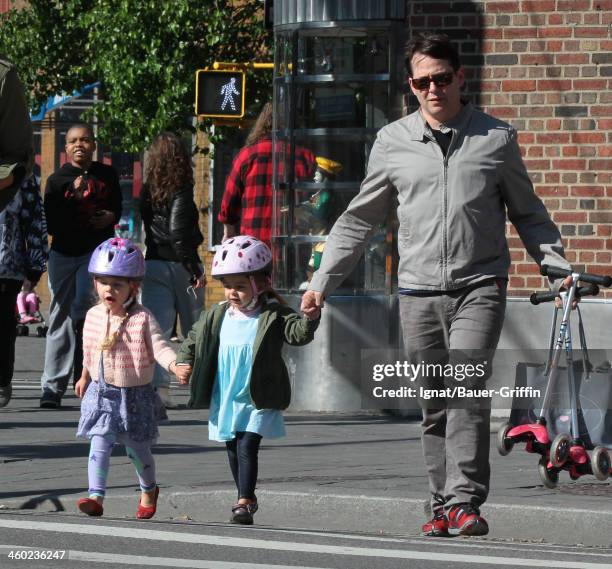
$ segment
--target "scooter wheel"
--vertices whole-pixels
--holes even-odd
[[[563,433],[556,436],[551,445],[550,452],[550,461],[556,468],[562,467],[565,462],[567,461],[571,444],[571,438],[567,433]]]
[[[540,477],[545,487],[552,489],[556,488],[558,481],[558,472],[555,468],[551,469],[547,468],[548,460],[546,457],[542,457],[539,462],[538,469]]]
[[[37,337],[41,338],[45,336],[45,332],[43,327],[42,326],[38,326],[40,327],[37,327],[36,332]]]
[[[500,455],[505,456],[509,454],[512,450],[514,445],[514,440],[507,437],[508,432],[513,428],[513,425],[509,423],[504,423],[499,429],[497,433],[497,449]]]
[[[607,449],[601,446],[597,446],[594,450],[591,457],[591,466],[594,476],[599,480],[604,481],[610,476],[611,462],[610,454]]]
[[[29,328],[25,325],[18,325],[17,328],[17,335],[20,336],[28,336],[29,332]]]

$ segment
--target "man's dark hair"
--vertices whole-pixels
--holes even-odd
[[[71,125],[66,132],[66,138],[70,130],[77,128],[87,130],[93,140],[95,141],[95,136],[93,128],[90,124],[82,122],[78,122]]]
[[[417,52],[435,59],[446,60],[452,67],[455,72],[458,71],[461,66],[458,53],[447,35],[438,33],[429,32],[426,32],[415,35],[409,42],[406,49],[406,68],[409,76],[412,77],[411,60]]]

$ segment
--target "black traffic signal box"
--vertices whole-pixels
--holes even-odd
[[[196,75],[196,92],[195,113],[199,116],[215,118],[233,118],[240,119],[245,115],[245,72],[241,70],[197,70]]]

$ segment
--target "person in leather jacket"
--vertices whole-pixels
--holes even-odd
[[[193,196],[193,173],[190,157],[180,138],[173,133],[163,132],[155,138],[149,150],[141,201],[141,214],[145,229],[146,269],[142,290],[142,302],[155,316],[166,338],[170,339],[177,316],[182,331],[188,331],[198,318],[203,306],[203,288],[206,282],[203,266],[198,255],[197,249],[203,238],[198,225],[198,213]],[[173,407],[169,394],[170,375],[157,365],[152,384],[157,388],[166,407]]]

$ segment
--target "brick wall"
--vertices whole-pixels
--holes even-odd
[[[561,231],[568,259],[577,270],[611,274],[612,270],[612,44],[610,29],[612,22],[612,0],[415,1],[408,0],[409,33],[424,30],[440,30],[451,36],[459,47],[467,78],[466,93],[473,102],[491,114],[514,125],[520,133],[519,140],[527,168],[537,193],[543,200]],[[525,250],[514,228],[509,225],[507,231],[512,259],[509,295],[526,296],[535,289],[546,288],[546,282]],[[198,185],[205,183],[205,189],[199,189],[199,204],[208,202],[207,160],[202,157],[202,175],[198,175]],[[207,306],[223,297],[220,284],[209,279],[206,296]],[[203,246],[201,252],[209,270],[211,257]],[[202,229],[207,231],[207,216],[201,219]],[[601,294],[612,298],[612,291]]]
[[[467,92],[474,102],[493,115],[514,125],[520,132],[519,140],[527,168],[537,193],[543,200],[561,231],[568,258],[575,268],[591,272],[612,273],[612,96],[612,40],[609,33],[612,20],[612,0],[516,0],[512,1],[414,1],[408,2],[410,33],[422,30],[442,30],[457,41],[467,73]],[[509,226],[508,235],[513,262],[510,281],[510,295],[523,296],[545,284],[536,266],[527,255],[514,228]]]

